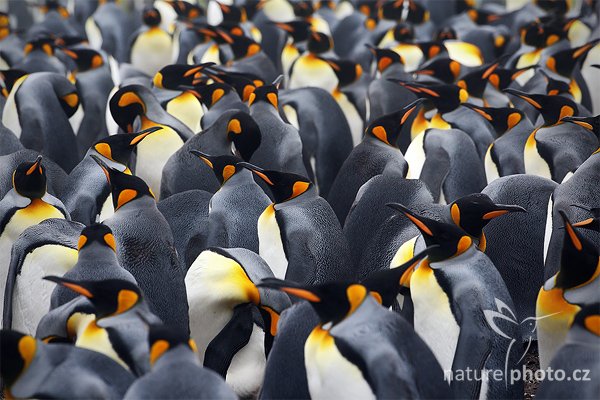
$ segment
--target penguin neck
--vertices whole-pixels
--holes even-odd
[[[88,261],[95,262],[99,261],[111,263],[118,263],[116,253],[112,249],[107,246],[100,243],[91,243],[78,252],[78,262],[84,262]]]
[[[263,101],[258,101],[260,102],[254,103],[251,107],[251,114],[254,115],[258,115],[267,113],[273,115],[278,116],[276,117],[281,118],[279,114],[279,110],[274,107],[272,107],[274,106]]]
[[[125,171],[127,167],[120,163],[107,158],[99,153],[93,148],[89,148],[86,154],[86,162],[91,165],[97,165],[97,163],[89,156],[93,155],[101,159],[108,166],[121,172]]]
[[[400,151],[396,146],[389,144],[386,143],[377,138],[370,134],[366,134],[364,137],[363,142],[367,143],[371,145],[385,149],[395,149],[399,151]],[[394,143],[393,139],[390,143]]]
[[[237,171],[226,181],[222,184],[222,188],[225,187],[231,187],[249,183],[254,181],[253,174],[250,170],[242,169]]]
[[[431,269],[436,270],[448,267],[451,268],[456,265],[466,264],[466,260],[471,257],[476,256],[479,251],[475,245],[471,245],[467,250],[460,254],[447,259],[441,261],[431,262],[426,263]]]
[[[317,191],[312,184],[305,192],[289,200],[279,203],[275,203],[275,208],[276,210],[284,207],[297,205],[310,199],[318,197]]]
[[[119,212],[125,212],[133,210],[142,209],[146,209],[156,207],[156,200],[149,196],[143,196],[133,200],[123,205],[117,210],[115,210],[115,214]]]
[[[178,365],[182,363],[191,363],[195,365],[200,366],[200,361],[197,353],[195,353],[189,348],[185,345],[181,344],[174,348],[170,349],[163,355],[157,360],[152,369],[157,368],[168,367]]]

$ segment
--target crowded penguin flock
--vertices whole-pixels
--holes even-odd
[[[143,399],[449,399],[598,398],[600,390],[600,1],[592,0],[246,0],[8,0],[0,14],[0,290],[1,294],[0,373],[4,398]]]

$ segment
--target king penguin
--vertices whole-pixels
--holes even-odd
[[[499,329],[495,318],[515,320],[514,305],[504,282],[489,258],[476,248],[472,239],[458,226],[444,223],[418,215],[397,203],[394,208],[405,215],[420,230],[427,246],[439,245],[429,252],[428,258],[420,263],[412,272],[409,285],[414,308],[414,329],[430,347],[444,371],[463,371],[469,368],[473,370],[520,369],[520,353],[511,350],[510,341],[520,342],[520,332],[516,323]],[[515,398],[521,396],[523,389],[523,381],[511,382],[507,376],[500,380],[482,378],[478,380],[452,380],[451,386],[456,397],[483,398]],[[471,339],[478,337],[476,343]]]
[[[306,178],[300,175],[279,171],[265,170],[249,163],[239,163],[238,165],[250,170],[268,186],[275,201],[266,207],[258,220],[259,254],[267,261],[275,276],[303,283],[318,283],[353,276],[353,263],[349,256],[349,249],[336,216],[328,203],[322,198],[318,196],[312,183]]]
[[[134,67],[151,77],[155,75],[161,68],[171,63],[173,56],[173,40],[170,34],[160,28],[161,16],[157,9],[153,7],[148,7],[143,12],[143,20],[145,27],[134,33],[130,39],[129,60]]]

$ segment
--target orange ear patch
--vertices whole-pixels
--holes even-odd
[[[117,209],[129,202],[137,197],[138,193],[136,190],[130,189],[125,189],[119,193],[117,204]]]
[[[412,215],[408,213],[403,213],[407,216],[406,217],[410,219],[420,230],[433,237],[434,236],[431,230],[421,221]]]
[[[386,129],[381,126],[377,126],[372,129],[372,131],[373,135],[383,142],[389,145],[390,143],[388,142]]]
[[[114,235],[110,233],[106,233],[103,238],[105,243],[111,248],[116,252],[116,243]]]
[[[320,302],[321,300],[317,295],[309,291],[304,289],[286,287],[282,287],[281,291],[312,302]]]

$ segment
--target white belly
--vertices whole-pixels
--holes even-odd
[[[451,371],[460,332],[460,329],[451,311],[448,297],[438,284],[432,270],[421,265],[411,277],[411,294],[414,306],[414,329],[430,348],[444,371]]]
[[[247,345],[240,350],[233,358],[226,376],[226,381],[240,397],[256,396],[261,388],[265,370],[266,362],[264,347],[264,331],[254,324],[251,337]]]
[[[144,180],[152,190],[156,194],[160,193],[160,187],[163,167],[171,156],[183,145],[183,141],[177,133],[168,127],[147,137],[137,145],[137,154],[135,174]]]
[[[348,99],[346,95],[340,92],[334,93],[334,97],[338,103],[343,112],[350,127],[352,137],[353,145],[354,147],[362,141],[363,131],[363,121],[358,112],[356,108]]]
[[[546,260],[553,231],[553,203],[552,196],[550,196],[547,207],[547,212],[545,228],[544,240],[543,255],[545,264]]]
[[[496,165],[493,161],[491,155],[491,150],[494,144],[491,144],[486,152],[484,161],[485,167],[486,178],[488,184],[500,177],[498,169]]]
[[[25,76],[18,79],[13,86],[11,90],[4,106],[2,117],[2,122],[5,127],[9,129],[15,134],[18,139],[21,135],[21,127],[17,107],[15,96],[19,89],[19,88],[26,78]]]
[[[184,92],[169,102],[167,105],[166,111],[190,128],[195,134],[201,131],[200,121],[204,113],[202,106],[195,96],[188,92]]]
[[[74,266],[78,258],[78,250],[59,245],[47,245],[37,248],[27,256],[22,266],[21,273],[17,279],[13,296],[13,316],[12,329],[34,336],[38,324],[41,319],[49,310],[51,294],[56,287],[54,283],[41,279],[45,276],[50,275],[62,276]]]
[[[78,132],[84,117],[84,110],[81,103],[79,105],[76,111],[69,119],[69,121],[74,133],[75,133],[76,136]]]
[[[420,177],[425,160],[426,157],[424,147],[424,139],[425,135],[423,131],[415,137],[411,142],[407,150],[405,155],[405,159],[408,164],[408,170],[406,178],[409,179],[419,179]]]
[[[100,30],[94,21],[92,17],[91,17],[86,20],[85,29],[89,44],[93,49],[100,50],[102,45],[103,41],[102,35]]]
[[[170,35],[158,28],[154,28],[140,35],[136,40],[131,51],[131,62],[133,66],[151,77],[155,75],[163,67],[171,63],[172,51],[172,40]]]
[[[106,220],[106,219],[111,217],[114,213],[114,207],[112,199],[112,195],[109,194],[109,195],[103,204],[102,208],[99,215],[96,218],[96,222],[100,222]]]
[[[259,240],[259,254],[269,265],[276,278],[285,279],[285,277],[288,265],[288,261],[283,246],[280,230],[276,220],[274,205],[269,205],[259,218],[257,227]]]
[[[331,93],[332,93],[337,86],[338,80],[332,68],[324,61],[314,58],[310,56],[302,56],[297,59],[292,71],[290,78],[290,89],[293,89],[307,87],[319,87]]]
[[[540,176],[548,179],[552,179],[551,172],[548,163],[542,158],[537,150],[536,142],[531,136],[527,141],[524,150],[524,159],[525,173]],[[539,129],[536,135],[540,135],[541,131]]]
[[[335,345],[333,337],[320,328],[315,328],[308,338],[304,347],[305,365],[310,396],[312,400],[349,399],[365,400],[370,399],[375,399],[375,395],[359,368],[344,358]]]

